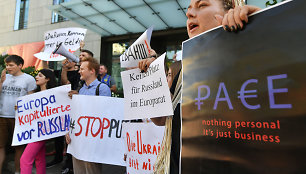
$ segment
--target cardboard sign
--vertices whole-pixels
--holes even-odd
[[[157,155],[161,152],[162,146],[161,148],[165,126],[155,126],[153,122],[147,123],[132,123],[128,122],[123,124],[123,136],[126,150],[127,154],[126,162],[127,168],[127,174],[149,174],[153,173],[154,169],[154,165],[156,161]]]
[[[80,43],[85,37],[87,29],[79,28],[62,28],[60,29],[59,29],[48,31],[44,34],[45,47],[44,52],[39,52],[41,53],[34,54],[34,56],[42,60],[47,61],[60,61],[66,59],[66,58],[58,54],[52,54],[52,53],[60,43],[63,43],[64,48],[68,51],[72,53],[76,51],[80,47]]]
[[[65,135],[68,131],[70,122],[71,100],[68,96],[68,92],[72,89],[70,85],[66,85],[24,96],[17,99],[17,107],[15,119],[15,126],[13,140],[12,145],[15,146],[48,139],[56,137]]]
[[[164,64],[165,54],[164,54],[152,62],[146,73],[141,73],[139,69],[134,69],[122,72],[121,73],[125,99],[125,119],[129,120],[136,119],[157,117],[173,115],[173,111],[169,88],[167,82],[164,68]]]
[[[295,0],[250,17],[249,22],[243,31],[236,33],[225,32],[220,28],[198,36],[188,41],[183,43],[183,82],[182,127],[182,159],[181,173],[188,174],[202,173],[202,171],[213,174],[245,173],[252,174],[274,173],[283,174],[306,172],[304,157],[306,146],[306,133],[305,129],[306,115],[306,74],[305,39],[306,23],[300,20],[306,18],[305,1],[301,0]]]
[[[123,141],[121,137],[123,114],[123,98],[117,98],[101,96],[74,95],[72,101],[72,119],[69,134],[71,138],[71,142],[68,146],[67,152],[71,154],[76,158],[80,160],[98,163],[102,163],[125,166],[125,163],[123,159],[124,155],[124,148]]]
[[[120,61],[122,69],[123,68],[132,67],[136,67],[138,66],[138,62],[141,60],[149,57],[150,49],[151,49],[150,44],[151,37],[153,29],[153,27],[151,27],[145,31],[127,50],[120,56]]]

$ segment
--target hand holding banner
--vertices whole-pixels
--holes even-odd
[[[17,106],[15,122],[15,126],[13,140],[12,145],[15,146],[48,139],[56,137],[65,135],[69,128],[70,120],[71,100],[67,94],[71,89],[71,85],[67,85],[55,88],[24,96],[17,99]]]
[[[133,67],[137,67],[139,61],[148,57],[149,57],[150,51],[151,50],[150,43],[153,27],[151,27],[145,31],[127,50],[120,56],[120,61],[122,69],[123,68]]]
[[[134,119],[157,117],[173,115],[173,110],[172,105],[169,88],[167,83],[164,66],[165,53],[153,62],[145,73],[141,73],[139,69],[134,69],[122,72],[121,73],[125,99],[125,106],[124,104],[125,112],[125,119],[129,120]]]

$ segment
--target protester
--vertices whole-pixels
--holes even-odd
[[[79,68],[76,62],[71,62],[67,59],[65,59],[62,63],[62,70],[56,70],[54,71],[56,75],[60,76],[60,84],[63,85],[71,84],[71,89],[74,90],[78,90],[81,88],[84,83],[80,80],[80,76],[78,68]],[[55,152],[55,156],[53,160],[47,163],[47,168],[51,167],[59,163],[63,160],[64,141],[64,137],[56,137],[58,138],[54,138]],[[62,174],[67,174],[72,173],[73,170],[72,157],[70,154],[66,154],[66,157],[65,162],[62,168]],[[85,42],[81,41],[80,46],[80,52],[79,56],[80,62],[81,63],[83,59],[90,58],[92,58],[94,54],[91,51],[83,49],[84,45],[85,47]],[[45,68],[49,68],[47,62],[43,60],[43,67]]]
[[[71,84],[71,89],[73,90],[77,90],[79,83],[80,79],[80,75],[77,68],[76,67],[76,62],[69,62],[67,59],[62,62],[61,80],[61,83],[62,85]]]
[[[21,174],[31,174],[34,160],[35,160],[36,168],[36,173],[39,174],[44,174],[46,173],[46,169],[45,148],[45,141],[39,141],[37,142],[29,143],[26,147],[20,159],[20,162]],[[36,92],[42,91],[56,87],[56,81],[55,77],[54,72],[48,69],[42,69],[35,78],[37,87],[35,91]]]
[[[202,33],[220,25],[222,25],[224,30],[231,32],[231,31],[236,32],[243,29],[248,22],[248,15],[249,15],[261,9],[254,6],[245,5],[243,6],[235,5],[235,3],[242,4],[242,0],[234,0],[236,1],[228,0],[191,0],[186,14],[187,18],[187,30],[189,38],[192,38]],[[176,107],[174,107],[173,125],[177,125],[179,127],[173,126],[172,129],[172,138],[170,166],[170,173],[179,173],[179,169],[180,147],[179,148],[180,142],[176,140],[180,133],[180,104],[176,102]],[[175,78],[175,83],[173,83],[171,88],[174,89],[174,98],[171,100],[179,101],[180,99],[175,98],[180,98],[182,82],[181,80],[182,75],[180,72]],[[138,66],[142,71],[146,71],[149,66],[156,58],[148,58],[139,62]],[[177,135],[173,135],[175,131]],[[179,124],[175,123],[178,122]]]
[[[13,136],[14,127],[15,123],[15,109],[16,99],[27,94],[32,91],[36,88],[35,79],[31,76],[22,72],[21,70],[24,64],[24,60],[20,56],[14,55],[10,55],[5,59],[6,69],[2,70],[0,85],[1,94],[0,99],[0,174],[2,170],[2,166],[5,158],[5,147],[7,144],[11,144],[11,139]],[[23,152],[24,146],[15,146],[15,172],[18,173],[20,172],[20,165],[19,160]],[[5,73],[8,72],[8,74]]]
[[[113,92],[115,93],[117,90],[116,83],[113,77],[108,74],[107,75],[108,70],[106,66],[107,65],[101,64],[99,70],[98,80],[99,78],[101,82],[107,84],[110,88],[112,93]]]
[[[109,87],[105,84],[98,81],[97,77],[99,70],[99,63],[93,58],[84,58],[81,65],[80,70],[81,80],[84,80],[85,82],[82,88],[78,92],[74,90],[69,92],[68,96],[72,99],[72,95],[76,94],[89,95],[110,96],[111,96],[111,92]],[[102,169],[102,164],[98,163],[89,162],[80,160],[73,157],[73,169],[75,174],[96,174],[101,173]],[[68,145],[71,141],[70,137],[68,132],[68,134],[66,134],[66,141]]]
[[[80,54],[79,57],[81,63],[83,60],[83,59],[91,57],[94,57],[94,55],[91,51],[83,49],[82,49]]]

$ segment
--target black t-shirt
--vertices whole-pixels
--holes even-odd
[[[68,81],[69,81],[71,85],[71,89],[74,90],[78,90],[78,89],[80,85],[80,73],[79,75],[78,70],[75,70],[71,71],[67,71],[67,75]],[[58,86],[63,85],[62,83],[61,85],[61,70],[54,70],[54,75],[55,73],[56,78],[58,78]]]
[[[80,76],[80,75],[77,70],[75,71],[68,71],[67,74],[68,81],[69,81],[71,85],[71,89],[73,90],[77,90],[79,86]]]

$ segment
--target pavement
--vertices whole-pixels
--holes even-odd
[[[7,150],[6,157],[5,162],[4,162],[2,174],[14,174],[15,170],[14,163],[14,152],[11,147]],[[125,167],[110,165],[103,164],[103,168],[101,172],[101,173],[106,174],[125,174]],[[64,161],[51,167],[46,169],[46,174],[61,174],[61,170],[64,164]],[[47,141],[46,144],[46,153],[52,152],[54,149],[54,141]],[[52,155],[50,156],[46,156],[46,161],[47,163],[53,160],[54,158],[54,156]],[[36,174],[36,172],[35,163],[33,166],[32,174]],[[65,155],[64,158],[65,160]]]

